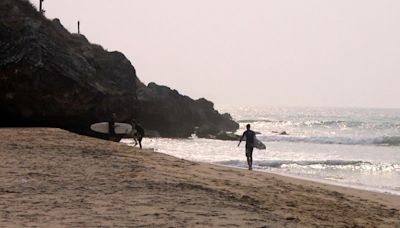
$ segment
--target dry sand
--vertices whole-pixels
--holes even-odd
[[[315,183],[261,172],[243,170],[187,161],[147,150],[140,150],[120,144],[77,135],[58,129],[43,129],[0,129],[0,227],[159,227],[310,227],[317,226],[340,227],[400,227],[400,197]]]

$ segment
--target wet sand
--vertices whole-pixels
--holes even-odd
[[[0,129],[0,227],[187,227],[316,227],[320,226],[337,227],[400,227],[400,196],[395,196],[322,184],[260,172],[237,169],[187,161],[148,150],[141,150],[117,143],[82,136],[57,129],[23,129]]]

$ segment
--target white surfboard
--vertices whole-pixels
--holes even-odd
[[[99,122],[101,123],[96,123],[91,125],[90,128],[92,130],[99,133],[109,134],[109,122]],[[115,125],[115,134],[128,134],[132,131],[132,127],[131,125],[126,123],[122,123],[116,122]]]
[[[266,145],[259,140],[255,137],[255,143],[254,147],[260,150],[264,150],[266,149]]]
[[[266,149],[266,145],[259,140],[258,140],[256,136],[253,137],[255,137],[254,142],[254,146],[255,148],[260,150],[264,150]],[[243,140],[246,141],[246,137],[244,137]]]

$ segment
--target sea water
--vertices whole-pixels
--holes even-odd
[[[242,107],[224,106],[219,108],[219,112],[229,112],[235,121],[239,122],[240,126],[237,134],[241,134],[245,129],[245,125],[250,123],[253,130],[259,133],[256,137],[267,145],[267,150],[255,150],[253,154],[253,169],[263,171],[309,179],[322,182],[400,195],[400,109],[362,109],[340,108],[310,108]],[[153,148],[157,151],[193,161],[198,161],[242,168],[247,168],[246,159],[244,149],[244,142],[239,148],[236,141],[227,141],[193,138],[185,139],[146,138],[143,142],[145,148]],[[132,140],[125,140],[122,142],[132,145]],[[289,135],[280,135],[284,130]]]

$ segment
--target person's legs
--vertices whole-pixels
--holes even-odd
[[[247,157],[248,169],[251,170],[251,163],[250,159],[251,159],[248,155]]]
[[[138,142],[141,149],[142,149],[142,144],[141,144],[143,137],[144,136],[140,135],[138,137]]]
[[[252,170],[252,156],[253,148],[249,147],[246,147],[246,156],[248,165],[248,169],[251,170]]]
[[[137,134],[135,134],[137,133],[133,134],[134,146],[136,146],[138,144],[137,139]]]
[[[249,170],[252,170],[252,164],[253,160],[252,155],[253,151],[253,147],[249,147],[247,148],[246,149],[246,153],[247,159]]]
[[[253,160],[252,156],[249,156],[249,170],[252,170],[252,164]]]

